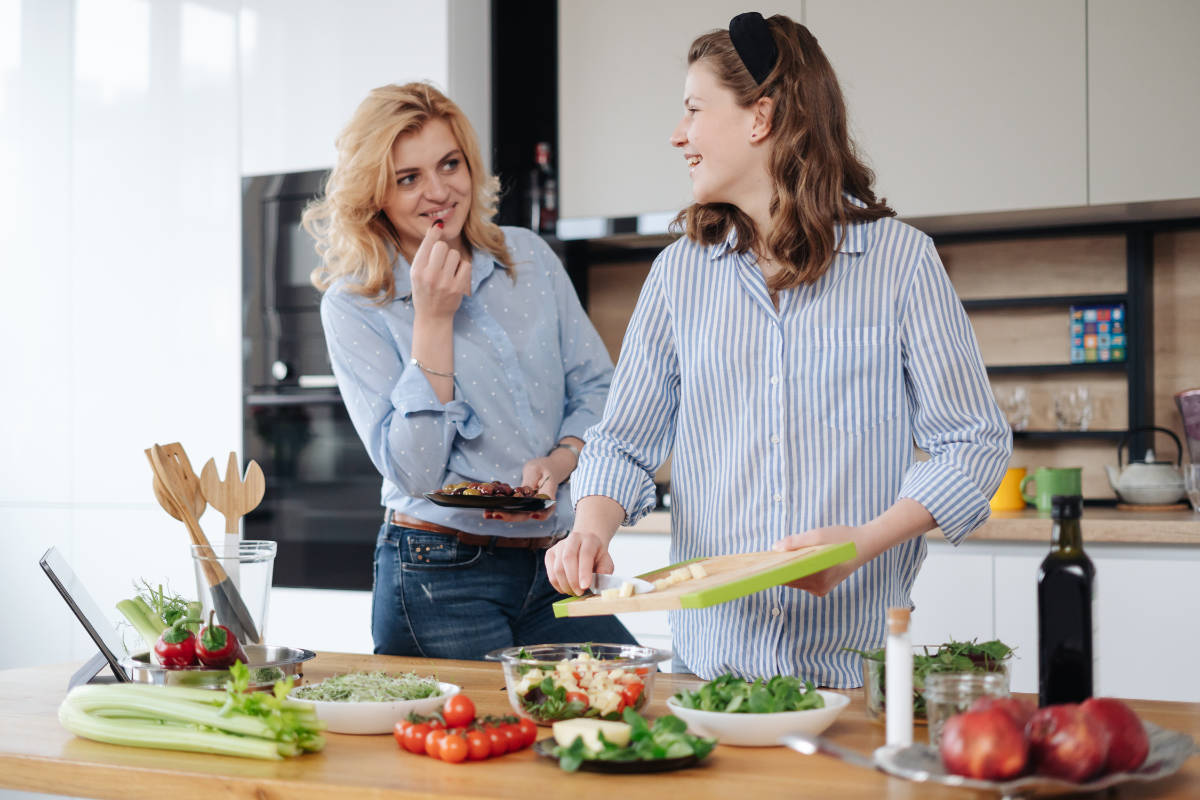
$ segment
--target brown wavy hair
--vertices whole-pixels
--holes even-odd
[[[454,102],[428,83],[416,82],[400,85],[387,85],[371,90],[336,140],[337,161],[325,185],[324,195],[308,205],[302,216],[302,225],[316,240],[316,249],[323,262],[310,276],[315,287],[324,292],[339,278],[346,277],[348,290],[386,304],[395,297],[393,268],[401,240],[382,208],[395,177],[391,150],[397,138],[418,132],[431,119],[446,120],[462,152],[471,177],[472,204],[462,235],[469,248],[486,250],[515,278],[515,268],[502,230],[489,220],[495,215],[499,182],[485,170],[476,134],[465,114]]]
[[[834,240],[834,226],[896,215],[883,199],[874,197],[874,173],[859,159],[849,135],[845,102],[832,67],[809,29],[780,14],[766,20],[778,50],[777,62],[761,85],[757,84],[737,54],[726,28],[699,36],[689,48],[688,66],[701,61],[712,70],[721,85],[732,91],[739,106],[747,108],[764,96],[773,99],[768,166],[773,188],[769,208],[773,225],[764,242],[750,217],[732,204],[694,204],[680,212],[673,225],[693,240],[705,244],[722,243],[732,227],[737,230],[737,251],[759,250],[781,264],[768,284],[775,291],[817,281],[828,268],[840,243]],[[851,203],[843,193],[861,200],[865,208]]]

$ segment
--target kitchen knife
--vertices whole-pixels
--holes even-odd
[[[640,578],[618,576],[609,574],[593,573],[590,588],[586,591],[591,594],[598,594],[607,589],[620,589],[623,584],[628,582],[634,585],[634,594],[641,594],[654,591],[656,587],[651,583]]]

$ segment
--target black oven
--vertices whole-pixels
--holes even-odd
[[[322,192],[326,171],[243,177],[243,416],[245,457],[257,461],[266,475],[267,490],[261,506],[245,517],[244,537],[277,541],[274,582],[278,586],[336,589],[370,589],[374,541],[383,514],[380,504],[381,480],[351,424],[333,378],[319,316],[320,296],[308,277],[319,262],[311,237],[299,226],[305,204]]]

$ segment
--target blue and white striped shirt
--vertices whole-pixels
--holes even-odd
[[[599,419],[613,370],[606,348],[582,308],[565,270],[546,242],[528,229],[503,227],[516,268],[516,281],[496,265],[490,252],[475,250],[471,265],[471,294],[464,298],[454,318],[455,398],[443,405],[421,369],[409,365],[414,321],[409,264],[399,255],[394,270],[396,299],[381,306],[336,284],[321,298],[321,317],[334,374],[353,425],[382,477],[382,505],[435,524],[491,536],[536,537],[569,531],[574,518],[567,483],[560,486],[554,514],[544,521],[508,522],[484,519],[482,510],[439,507],[420,496],[451,482],[500,480],[518,486],[525,462],[547,454],[563,436],[579,437]]]
[[[994,401],[971,326],[928,236],[893,218],[850,225],[829,270],[815,283],[780,292],[777,312],[752,254],[733,252],[734,236],[712,247],[681,238],[665,249],[653,264],[628,327],[603,419],[588,431],[582,462],[572,477],[573,496],[606,495],[625,507],[630,525],[654,506],[653,473],[672,451],[672,561],[768,549],[783,536],[822,526],[865,524],[905,496],[928,508],[950,542],[958,543],[989,516],[989,497],[997,487],[1011,454],[1011,432]],[[910,591],[927,550],[922,536],[892,548],[859,569],[824,598],[781,586],[710,608],[670,612],[674,649],[690,669],[707,680],[727,671],[744,676],[800,675],[830,687],[858,687],[862,681],[859,657],[842,649],[882,646],[887,607],[911,606]],[[916,461],[913,441],[931,457]]]

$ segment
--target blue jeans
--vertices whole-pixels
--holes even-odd
[[[545,570],[543,550],[470,546],[452,537],[385,523],[380,529],[375,552],[372,628],[376,654],[459,659],[481,659],[492,650],[519,645],[577,642],[636,643],[635,639],[614,616],[555,618],[551,604],[564,597],[550,586]]]

